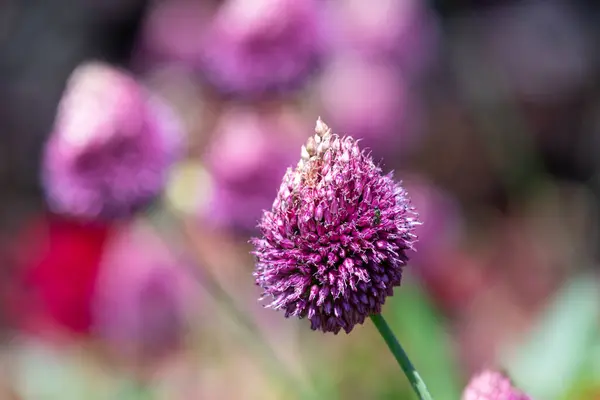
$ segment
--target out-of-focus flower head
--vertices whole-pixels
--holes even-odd
[[[424,223],[416,228],[415,232],[419,238],[419,251],[411,255],[411,260],[417,263],[424,261],[429,257],[435,257],[435,254],[444,249],[455,248],[462,237],[462,218],[458,202],[448,193],[429,182],[425,178],[414,175],[403,180],[404,187],[411,193],[411,200],[419,212],[420,220]]]
[[[336,49],[346,52],[356,52],[369,59],[391,60],[399,62],[404,72],[409,73],[417,72],[424,67],[435,50],[438,32],[437,22],[424,0],[382,0],[375,2],[367,2],[359,0],[342,0],[329,2],[331,15],[329,27],[333,43]]]
[[[181,345],[188,328],[196,293],[193,281],[182,263],[178,261],[162,241],[150,228],[142,225],[132,225],[118,233],[107,245],[102,261],[94,298],[94,325],[97,333],[119,354],[135,360],[145,360],[159,358],[175,350]]]
[[[297,150],[303,140],[302,121],[294,112],[279,108],[265,110],[253,108],[236,107],[226,111],[218,122],[212,143],[207,150],[206,160],[213,179],[212,196],[204,213],[210,222],[222,227],[230,228],[244,232],[254,231],[262,211],[270,207],[277,186],[287,167],[297,159]]]
[[[146,205],[159,194],[166,182],[169,167],[177,158],[182,147],[182,131],[179,121],[164,103],[153,97],[130,76],[124,72],[101,63],[89,63],[77,68],[70,79],[65,93],[60,103],[53,131],[47,143],[42,173],[42,178],[48,203],[54,212],[88,219],[125,217]]]
[[[363,145],[371,149],[375,160],[410,150],[415,140],[415,104],[409,102],[408,88],[400,72],[389,63],[371,62],[355,56],[342,56],[333,59],[320,80],[319,95],[324,111],[328,119],[343,132],[358,139],[364,140]]]
[[[408,259],[407,252],[415,242],[414,228],[419,223],[405,190],[388,175],[384,175],[352,137],[341,137],[334,133],[319,119],[315,131],[302,148],[301,159],[295,169],[288,168],[271,210],[265,211],[260,222],[262,237],[252,239],[257,259],[254,275],[257,283],[263,290],[263,297],[273,300],[266,307],[285,310],[285,316],[307,317],[311,322],[311,329],[337,333],[342,329],[349,333],[356,324],[362,324],[370,314],[379,313],[386,299],[401,282],[402,271]]]
[[[75,333],[87,334],[91,326],[91,303],[101,257],[106,242],[110,236],[112,230],[108,225],[99,223],[83,223],[54,216],[49,216],[27,227],[19,236],[19,240],[26,242],[27,246],[19,246],[18,262],[23,272],[24,292],[17,294],[21,298],[15,314],[24,328],[38,332],[47,328],[59,327]]]
[[[461,400],[531,400],[531,398],[514,387],[509,378],[499,372],[491,370],[486,370],[472,377],[462,396]]]
[[[168,1],[158,1],[153,4],[144,23],[136,61],[145,64],[141,67],[157,63],[182,64],[191,69],[197,68],[202,48],[202,38],[212,15],[213,9],[206,1],[188,0],[170,0]]]
[[[318,66],[323,49],[323,42],[320,25],[319,0],[226,0],[218,11],[206,32],[202,60],[205,78],[223,94],[247,97],[290,90],[302,84]]]

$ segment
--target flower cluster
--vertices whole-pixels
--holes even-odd
[[[88,219],[125,217],[148,203],[161,191],[167,178],[168,169],[176,159],[181,147],[182,134],[180,124],[164,103],[152,97],[128,74],[101,63],[87,63],[75,70],[68,84],[66,92],[60,104],[54,129],[47,144],[42,178],[49,204],[53,211]]]
[[[295,155],[297,147],[303,142],[302,122],[295,113],[283,110],[265,111],[257,111],[247,107],[235,107],[223,113],[215,129],[216,137],[208,149],[206,157],[207,165],[215,181],[210,203],[204,212],[206,220],[213,224],[244,233],[255,232],[256,222],[263,210],[271,205],[273,190],[280,182],[281,178],[287,167],[297,159]]]
[[[264,213],[259,225],[263,237],[253,239],[257,261],[255,273],[256,283],[264,290],[263,297],[273,299],[267,307],[284,310],[286,315],[311,319],[311,329],[337,333],[343,328],[348,334],[356,324],[362,324],[369,315],[380,312],[385,300],[401,282],[402,271],[408,259],[407,251],[413,248],[416,237],[413,232],[419,222],[405,190],[373,163],[371,157],[360,149],[356,140],[335,134],[319,119],[314,134],[302,148],[301,159],[295,169],[288,168],[271,210]]]
[[[509,378],[498,372],[490,370],[485,370],[472,379],[462,395],[462,400],[531,400],[531,398],[514,387]]]
[[[206,33],[201,60],[203,72],[209,82],[224,93],[246,96],[290,89],[304,82],[305,78],[315,69],[322,52],[322,44],[318,20],[318,0],[233,0],[225,3],[214,18]]]

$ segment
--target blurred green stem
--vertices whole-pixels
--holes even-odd
[[[311,400],[319,397],[313,387],[302,380],[292,373],[274,349],[270,346],[268,341],[255,321],[238,305],[236,301],[210,272],[201,267],[209,263],[205,260],[199,260],[196,255],[197,267],[191,270],[200,284],[207,293],[216,300],[219,305],[242,326],[248,335],[245,339],[249,340],[251,344],[260,347],[261,355],[266,355],[269,359],[266,364],[270,374],[285,382],[289,390],[294,390],[301,399]],[[162,213],[155,213],[151,219],[160,225],[164,224],[171,227],[169,241],[172,247],[181,249],[183,254],[197,254],[186,249],[189,237],[180,218],[165,208]]]
[[[381,314],[371,314],[371,319],[386,343],[417,394],[420,400],[433,400],[424,382],[410,360],[394,334]]]
[[[297,391],[302,399],[314,399],[318,397],[306,383],[297,379],[289,370],[273,348],[268,344],[268,340],[264,337],[260,329],[253,319],[248,317],[247,313],[239,308],[235,301],[216,279],[202,269],[197,269],[195,272],[201,275],[199,280],[206,291],[223,307],[227,310],[234,319],[244,327],[254,344],[259,345],[263,354],[268,355],[271,360],[267,365],[271,374],[286,382],[288,387]]]

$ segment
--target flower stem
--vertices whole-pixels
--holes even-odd
[[[373,314],[369,316],[381,335],[414,389],[420,400],[433,400],[424,382],[410,360],[394,334],[382,315],[380,314]]]

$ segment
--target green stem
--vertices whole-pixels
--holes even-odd
[[[433,400],[424,382],[410,360],[394,334],[381,314],[371,314],[371,319],[381,335],[414,389],[420,400]]]

